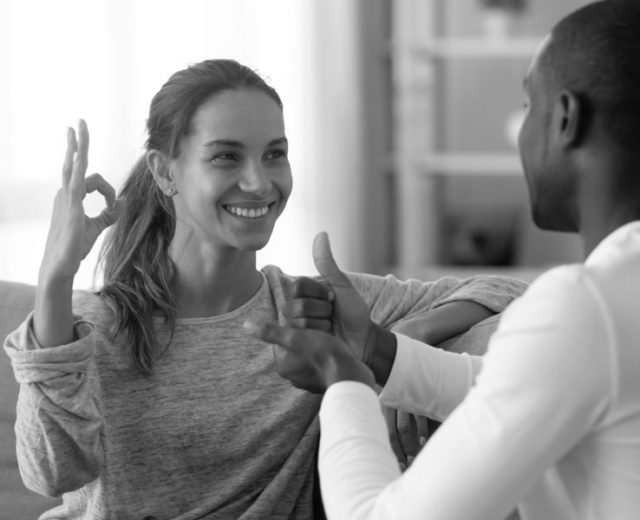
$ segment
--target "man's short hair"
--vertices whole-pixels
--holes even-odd
[[[570,90],[577,95],[587,110],[587,126],[590,118],[596,116],[602,117],[606,128],[614,141],[626,150],[640,150],[640,0],[603,0],[580,8],[563,19],[553,28],[551,42],[541,61],[545,76],[550,79],[549,88]]]

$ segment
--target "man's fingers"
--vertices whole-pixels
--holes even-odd
[[[274,322],[267,321],[262,319],[254,318],[249,318],[244,322],[243,326],[251,335],[268,343],[272,343],[277,344],[288,350],[294,346],[295,333],[293,329],[282,327]]]
[[[308,298],[314,298],[326,300],[332,300],[333,294],[330,287],[318,280],[307,277],[299,277],[293,281],[288,289],[288,297],[293,298],[301,297]]]
[[[296,318],[288,320],[288,324],[294,328],[305,329],[313,329],[322,331],[331,334],[333,329],[331,321],[327,319],[301,318]]]
[[[312,251],[315,265],[319,273],[334,287],[351,287],[351,283],[337,265],[333,257],[328,236],[326,232],[319,232],[314,239]]]
[[[413,414],[404,411],[398,410],[397,415],[397,429],[399,438],[406,456],[415,456],[419,451],[421,447],[419,443],[419,437],[417,425],[417,422]]]
[[[305,298],[298,298],[287,301],[284,306],[283,312],[286,317],[291,319],[300,318],[321,318],[330,319],[333,313],[333,306],[331,302],[324,300]]]
[[[383,409],[383,413],[387,426],[390,444],[397,459],[400,464],[404,464],[406,469],[407,458],[400,440],[397,428],[397,410],[393,408],[384,406]]]

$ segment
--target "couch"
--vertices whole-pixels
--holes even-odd
[[[41,496],[26,489],[22,482],[17,465],[15,450],[15,439],[14,428],[18,386],[14,378],[9,358],[3,350],[0,354],[0,520],[34,520],[44,511],[56,505],[61,500]],[[0,342],[4,343],[4,338],[21,323],[33,307],[35,292],[35,286],[11,282],[0,281]]]

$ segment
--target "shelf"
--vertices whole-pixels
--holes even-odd
[[[424,174],[443,174],[447,175],[474,174],[489,174],[514,176],[522,174],[522,168],[519,156],[515,153],[482,153],[438,153],[425,155],[418,158],[417,165]]]
[[[517,38],[446,38],[436,39],[409,46],[410,53],[417,59],[427,59],[462,58],[475,59],[528,58],[533,57],[544,37],[519,37]]]

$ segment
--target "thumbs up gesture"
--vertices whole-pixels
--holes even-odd
[[[327,233],[323,232],[316,235],[313,244],[313,257],[316,268],[333,295],[333,313],[331,318],[333,333],[347,345],[356,358],[367,362],[370,356],[370,348],[375,346],[375,338],[371,337],[374,331],[373,324],[370,319],[370,313],[367,304],[353,286],[348,278],[338,267],[333,257]]]
[[[283,377],[289,380],[295,386],[316,393],[322,392],[333,383],[346,380],[357,381],[373,386],[375,381],[374,373],[367,365],[373,356],[381,329],[370,320],[368,306],[353,286],[347,276],[338,268],[331,251],[327,233],[318,233],[313,242],[313,258],[322,280],[298,278],[288,290],[284,312],[287,322],[285,326],[259,319],[248,319],[244,326],[251,335],[276,346],[274,352],[276,370]]]
[[[313,244],[313,256],[316,267],[320,275],[320,280],[303,277],[296,279],[288,289],[284,312],[288,326],[297,328],[314,329],[333,334],[343,342],[357,359],[368,362],[375,347],[377,326],[371,323],[368,306],[353,286],[348,278],[338,267],[333,257],[328,237],[324,231],[315,236]]]

